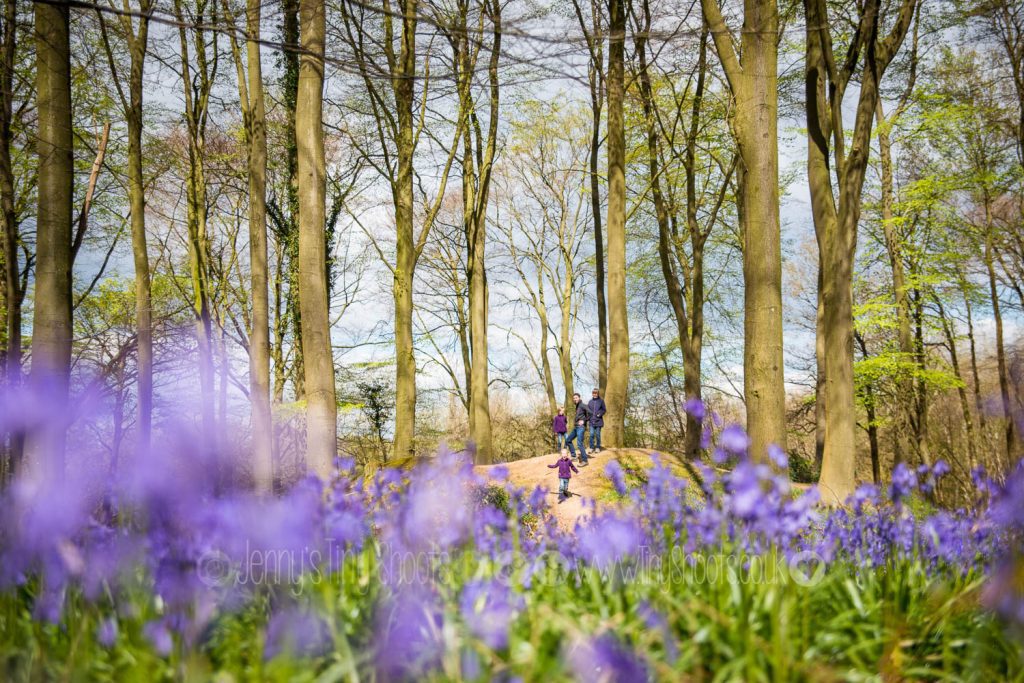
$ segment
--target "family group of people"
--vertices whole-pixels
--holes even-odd
[[[560,498],[569,496],[568,485],[572,472],[580,472],[572,462],[577,458],[575,446],[579,446],[579,463],[581,467],[589,465],[589,457],[584,443],[586,434],[589,427],[589,443],[591,454],[602,451],[601,438],[601,430],[603,426],[603,418],[607,410],[606,405],[597,388],[594,388],[589,402],[583,403],[579,393],[573,393],[573,403],[575,407],[575,414],[571,429],[564,408],[558,407],[558,414],[554,416],[552,426],[557,447],[560,451],[560,459],[548,468],[558,468],[559,490]]]

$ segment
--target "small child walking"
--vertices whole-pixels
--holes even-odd
[[[559,407],[557,415],[553,419],[553,431],[555,435],[556,444],[556,448],[563,451],[566,445],[567,419],[563,407]]]
[[[554,464],[548,465],[548,468],[558,468],[557,472],[560,484],[559,487],[559,496],[561,500],[571,495],[568,488],[571,476],[571,472],[579,473],[579,471],[572,462],[569,457],[567,449],[563,448],[561,451],[561,458]]]

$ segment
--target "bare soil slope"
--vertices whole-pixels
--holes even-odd
[[[496,467],[504,466],[508,469],[510,482],[531,491],[538,486],[548,489],[549,510],[563,528],[571,529],[580,517],[589,514],[590,507],[584,505],[584,501],[599,501],[611,492],[611,484],[604,473],[606,465],[611,460],[620,460],[624,467],[648,469],[653,466],[652,455],[656,452],[645,449],[630,448],[626,449],[608,449],[591,456],[588,467],[582,467],[574,461],[580,472],[572,476],[569,488],[572,496],[559,502],[557,470],[547,468],[558,461],[558,454],[554,453],[497,465],[476,467],[479,473],[486,476]]]

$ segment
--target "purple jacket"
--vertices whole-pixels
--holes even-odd
[[[567,416],[563,415],[556,415],[553,420],[553,431],[559,434],[563,434],[567,432]]]
[[[577,473],[580,471],[572,464],[569,458],[560,458],[556,464],[548,465],[548,468],[558,468],[558,477],[561,479],[570,479],[571,475],[570,470]]]

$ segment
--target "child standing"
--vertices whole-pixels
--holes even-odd
[[[557,468],[559,481],[559,495],[560,499],[564,499],[570,495],[568,488],[571,476],[571,472],[579,473],[579,471],[571,461],[567,450],[564,447],[561,451],[561,457],[556,463],[548,466],[548,468]]]
[[[567,419],[563,407],[559,407],[557,415],[553,419],[553,430],[555,434],[556,442],[556,448],[562,450],[566,445]]]

